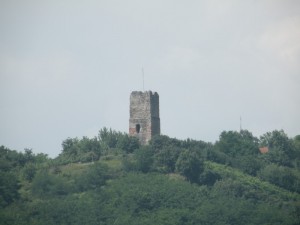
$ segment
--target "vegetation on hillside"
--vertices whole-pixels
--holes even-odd
[[[99,131],[98,137],[68,138],[62,142],[62,153],[53,160],[44,154],[35,154],[28,148],[23,153],[0,146],[0,224],[11,225],[31,224],[36,225],[68,224],[76,225],[117,224],[122,225],[159,224],[163,225],[216,224],[224,225],[253,224],[299,224],[300,218],[300,135],[291,139],[282,130],[269,132],[259,138],[255,137],[248,130],[222,132],[218,141],[214,144],[189,139],[180,140],[163,136],[155,136],[147,146],[140,146],[138,140],[123,133],[104,128]],[[269,149],[268,153],[261,154],[258,147],[265,147]]]

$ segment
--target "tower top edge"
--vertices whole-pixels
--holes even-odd
[[[158,93],[157,92],[153,92],[149,90],[150,91],[143,91],[145,92],[141,91],[133,91],[131,92],[131,96],[145,95],[149,95],[152,96],[157,95],[158,97]]]

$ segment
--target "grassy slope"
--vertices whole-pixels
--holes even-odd
[[[205,161],[205,167],[210,169],[219,174],[222,178],[227,177],[225,178],[230,178],[233,180],[237,180],[243,185],[247,187],[255,192],[259,194],[259,198],[262,200],[266,200],[269,202],[274,202],[274,203],[280,199],[284,201],[300,201],[300,195],[297,193],[293,193],[285,189],[279,187],[268,182],[262,181],[261,179],[249,175],[244,173],[237,169],[221,164],[216,163],[209,161]]]
[[[259,178],[248,175],[244,173],[237,169],[221,164],[209,161],[205,161],[205,167],[219,174],[223,178],[232,179],[233,181],[237,181],[242,185],[253,191],[257,196],[255,196],[263,201],[273,202],[274,203],[279,200],[288,201],[300,201],[300,195],[296,193],[293,193],[277,186],[261,180]],[[81,173],[89,167],[92,163],[79,163],[75,164],[69,164],[61,168],[63,175],[68,176],[72,176],[77,175]],[[111,155],[100,160],[102,162],[108,166],[112,171],[122,171],[122,162],[120,156],[115,156]],[[173,179],[182,179],[182,177],[176,174],[169,174],[168,176]],[[248,193],[249,196],[252,193]]]

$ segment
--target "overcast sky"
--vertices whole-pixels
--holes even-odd
[[[32,148],[35,153],[43,152],[54,158],[60,153],[62,141],[69,137],[96,136],[99,130],[105,126],[124,132],[128,132],[129,108],[129,98],[131,91],[143,89],[142,72],[143,66],[145,77],[145,90],[158,91],[160,99],[161,130],[163,134],[181,139],[190,138],[212,142],[216,141],[223,130],[239,130],[241,116],[243,129],[247,129],[257,136],[276,129],[283,129],[291,138],[300,133],[300,0],[251,0],[247,1],[233,0],[188,0],[184,1],[174,0],[106,0],[87,0],[83,1],[69,0],[0,0],[0,145],[21,151],[25,148]]]

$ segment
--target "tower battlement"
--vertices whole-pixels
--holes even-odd
[[[136,136],[139,140],[142,145],[146,144],[151,140],[152,136],[160,134],[160,128],[159,105],[159,96],[157,92],[148,91],[144,92],[138,91],[133,91],[130,96],[130,108],[129,131],[129,136]]]

